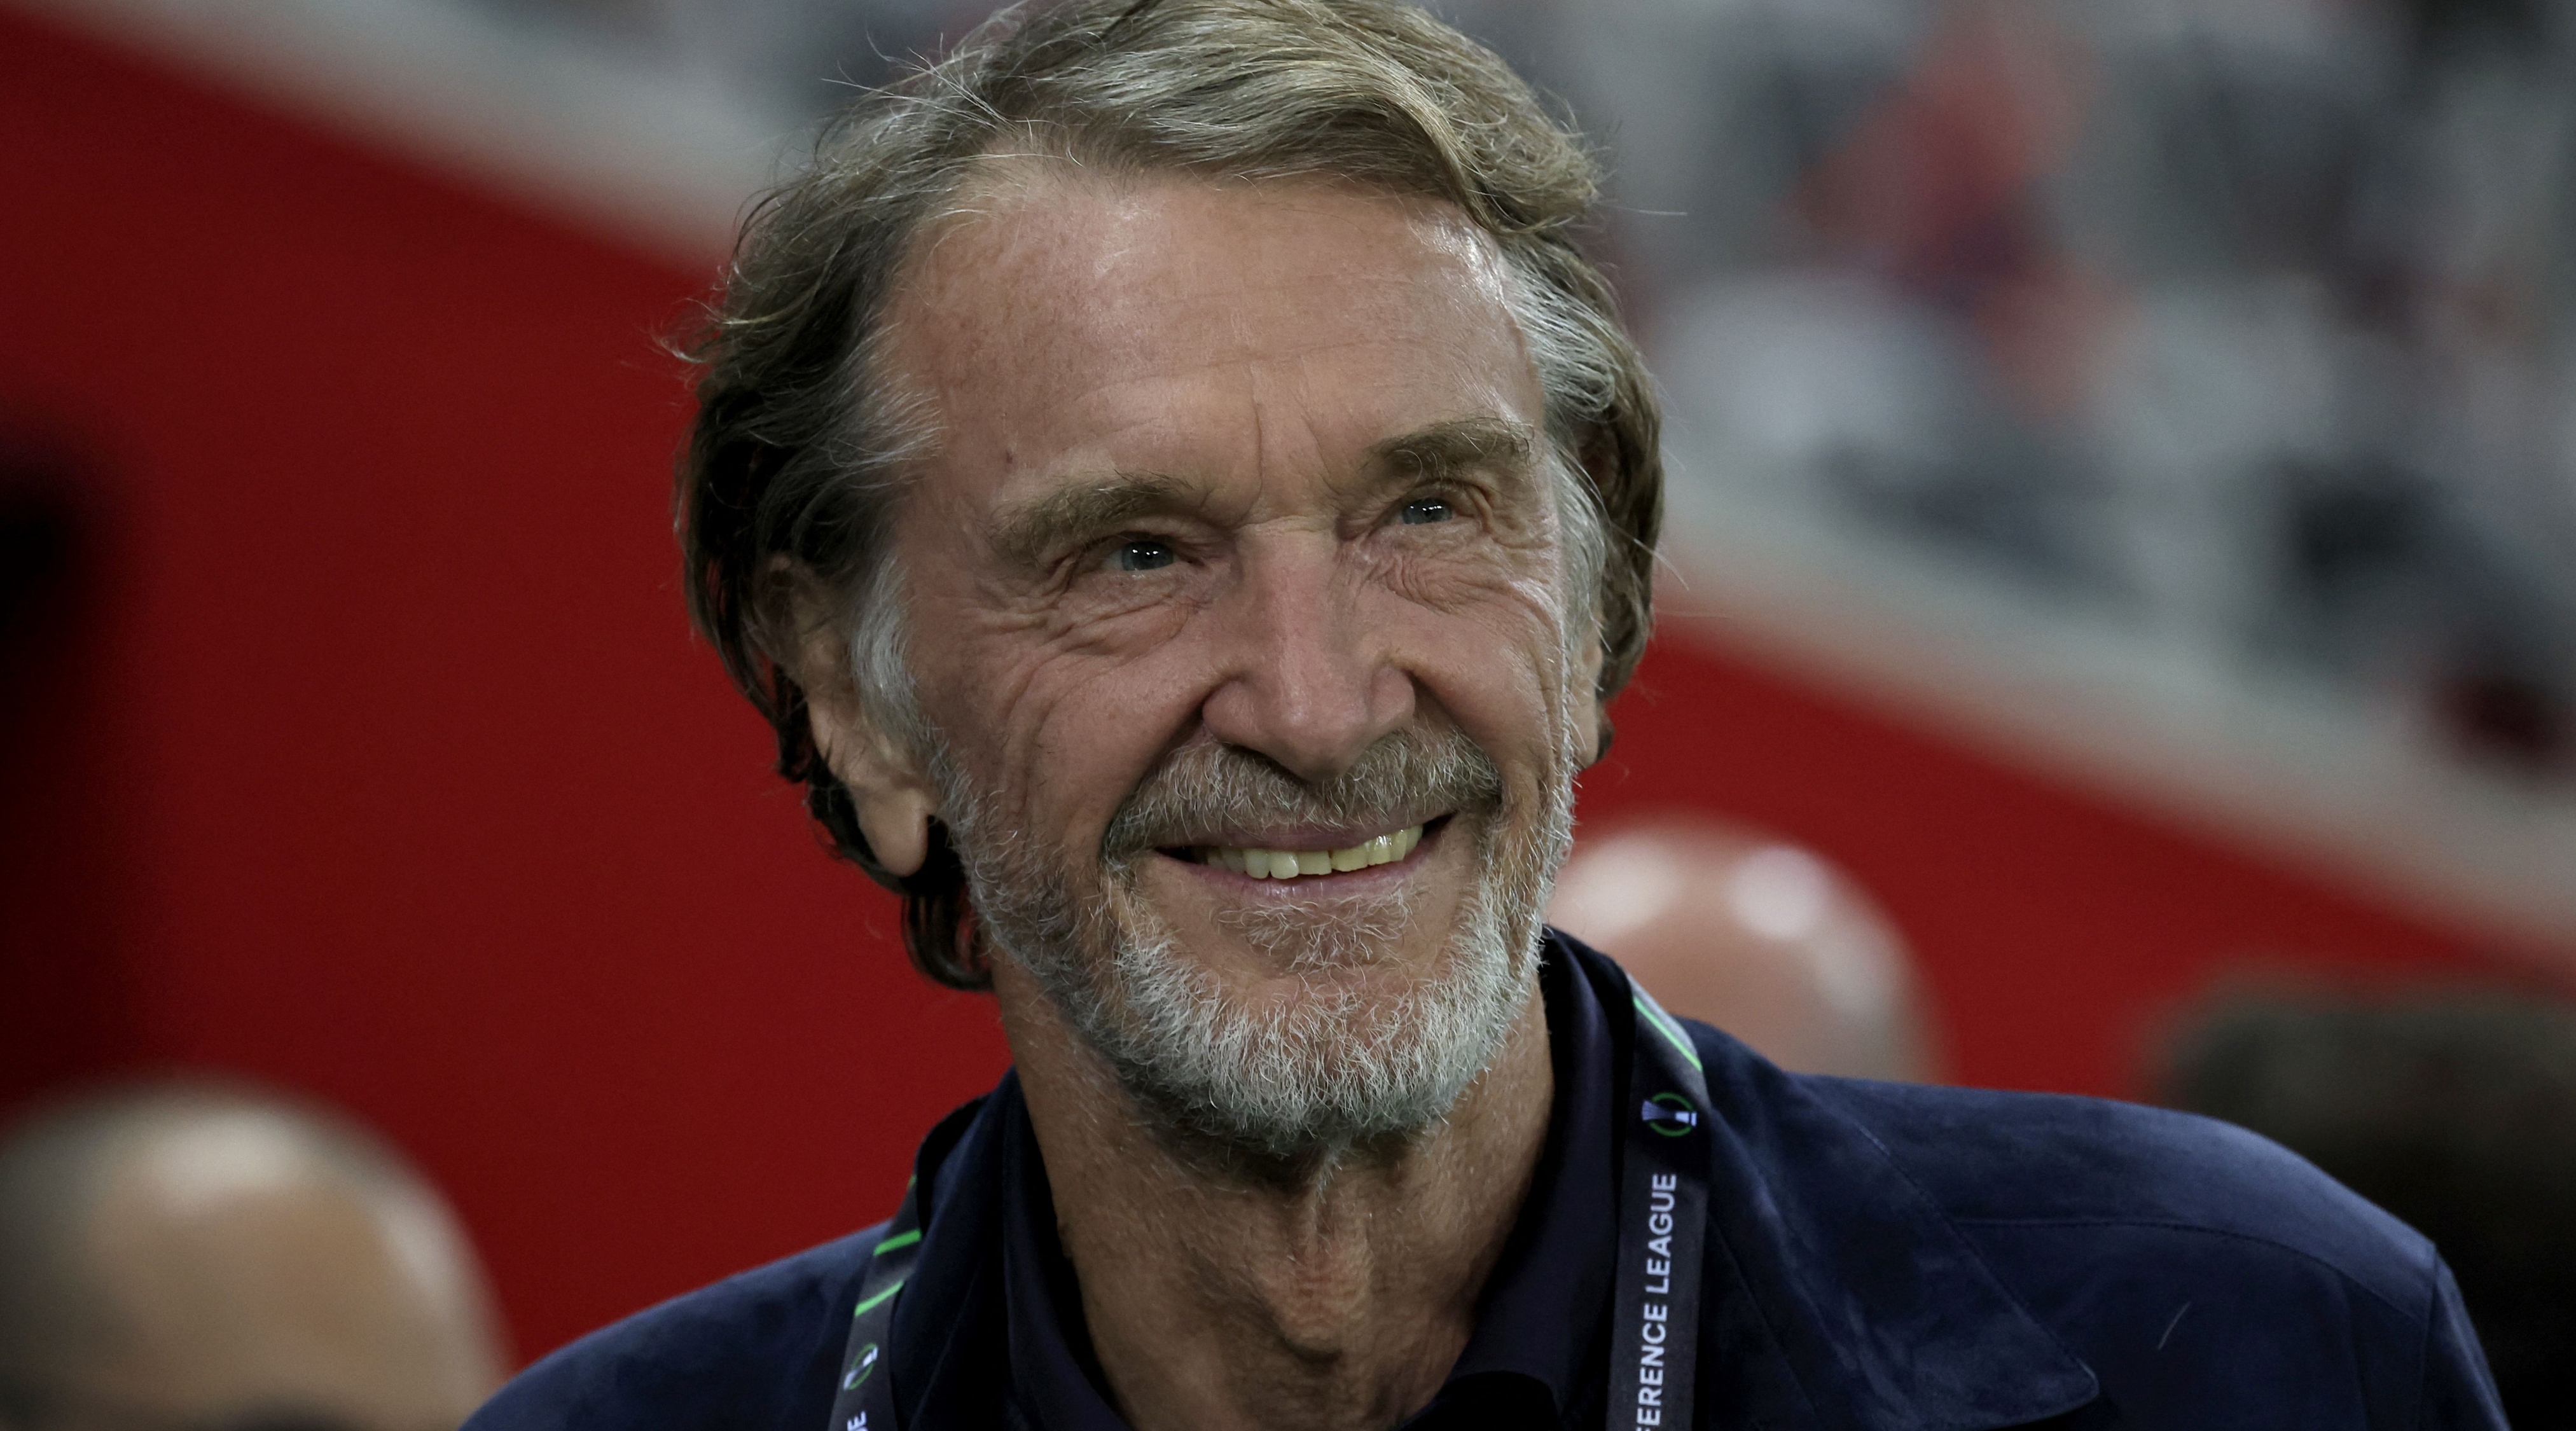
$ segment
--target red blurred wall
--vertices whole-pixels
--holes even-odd
[[[665,506],[669,457],[688,410],[679,370],[655,350],[706,279],[10,11],[0,20],[0,459],[77,519],[65,608],[10,655],[0,808],[0,1110],[97,1073],[168,1066],[234,1071],[328,1098],[389,1131],[453,1193],[487,1254],[526,1355],[657,1298],[888,1212],[912,1141],[939,1112],[991,1082],[1006,1057],[986,1004],[912,979],[890,941],[892,905],[817,849],[791,792],[764,773],[765,733],[684,626]],[[2476,939],[1975,754],[1904,720],[1715,648],[1668,636],[1619,710],[1618,750],[1585,780],[1585,816],[1682,805],[1729,811],[1809,842],[1852,869],[1890,908],[1924,957],[1958,1076],[1967,1082],[2120,1092],[2144,1020],[2245,952],[2348,966],[2477,971]]]

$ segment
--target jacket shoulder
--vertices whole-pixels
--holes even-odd
[[[1969,1242],[1993,1274],[2099,1377],[2103,1404],[2122,1426],[2325,1425],[2441,1431],[2502,1431],[2495,1390],[2453,1280],[2429,1241],[2276,1144],[2216,1120],[2099,1099],[1912,1086],[1779,1075],[1802,1085],[1875,1144]]]
[[[881,1224],[659,1304],[563,1346],[522,1372],[466,1423],[466,1431],[548,1431],[571,1427],[653,1427],[663,1431],[763,1428],[808,1431],[823,1424],[829,1412],[833,1378],[860,1276],[886,1225]]]
[[[2329,1270],[2412,1318],[2427,1313],[2438,1263],[2430,1242],[2292,1153],[2257,1135],[2213,1119],[2105,1099],[1807,1077],[1797,1080],[1861,1128],[1956,1225],[2121,1228],[2265,1246]]]

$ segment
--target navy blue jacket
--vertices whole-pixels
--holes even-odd
[[[2504,1420],[2448,1272],[2425,1240],[2271,1143],[2208,1120],[2105,1101],[1821,1078],[1784,1073],[1718,1030],[1691,1023],[1718,1116],[1699,1363],[1699,1426],[1864,1431],[2361,1428],[2502,1428]],[[1007,1425],[1038,1431],[1114,1431],[1121,1426],[1090,1351],[1073,1274],[1057,1244],[1042,1166],[1014,1078],[940,1125],[920,1156],[928,1230],[894,1322],[888,1369],[911,1431]],[[1481,1301],[1478,1329],[1439,1397],[1410,1426],[1599,1427],[1603,1418],[1617,1123],[1636,1023],[1618,971],[1602,956],[1555,935],[1542,973],[1557,1080],[1550,1134],[1519,1221]],[[822,1430],[874,1228],[656,1307],[566,1347],[526,1371],[468,1424],[467,1431],[611,1428]]]

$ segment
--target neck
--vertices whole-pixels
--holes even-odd
[[[1076,1272],[1092,1344],[1122,1412],[1137,1430],[1392,1426],[1430,1401],[1473,1332],[1475,1307],[1522,1204],[1545,1137],[1553,1090],[1544,1009],[1533,994],[1492,1064],[1445,1119],[1401,1142],[1318,1159],[1288,1176],[1237,1176],[1168,1142],[1030,981],[1002,959],[995,967],[996,991],[1051,1188],[1063,1244]]]

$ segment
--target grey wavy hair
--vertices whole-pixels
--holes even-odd
[[[1545,392],[1548,436],[1568,490],[1570,565],[1591,594],[1603,701],[1625,685],[1647,640],[1662,491],[1658,405],[1603,274],[1579,253],[1574,235],[1597,199],[1598,169],[1576,136],[1494,55],[1413,7],[1390,0],[1061,0],[1010,7],[972,32],[945,58],[857,99],[820,138],[813,163],[761,201],[746,223],[721,297],[690,351],[701,367],[698,416],[678,474],[677,511],[692,616],[777,734],[779,774],[806,787],[809,807],[840,853],[905,898],[906,947],[926,976],[956,988],[990,983],[958,862],[937,827],[924,869],[898,880],[869,853],[850,794],[821,758],[798,677],[813,589],[819,587],[864,709],[898,738],[923,739],[909,702],[896,574],[886,550],[891,505],[937,440],[923,401],[882,371],[882,312],[919,235],[996,154],[1053,156],[1102,172],[1176,172],[1232,181],[1328,179],[1456,206],[1494,240],[1506,264],[1509,300]]]

